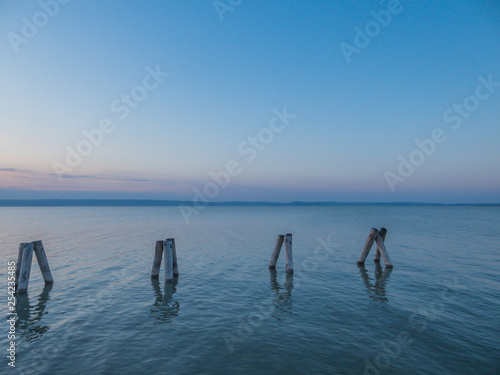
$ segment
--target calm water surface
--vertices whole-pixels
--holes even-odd
[[[16,369],[9,368],[6,356],[0,363],[0,374],[463,374],[500,374],[500,207],[374,207],[207,207],[187,225],[175,207],[0,208],[0,275],[4,305],[0,341],[1,349],[7,353],[7,261],[16,260],[19,243],[43,239],[55,284],[46,288],[34,260],[28,294],[18,298],[16,332]],[[181,275],[176,283],[164,285],[163,264],[159,282],[151,282],[150,275],[155,241],[175,236]],[[388,228],[386,245],[395,267],[392,271],[374,265],[371,252],[364,268],[355,264],[371,226]],[[274,273],[267,268],[277,234],[293,233],[294,276],[285,275],[284,249]]]

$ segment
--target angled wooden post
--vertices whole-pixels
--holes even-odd
[[[171,238],[173,239],[169,239],[172,241],[172,247],[173,265],[173,275],[174,277],[178,277],[179,275],[178,265],[177,258],[176,250],[175,239]]]
[[[48,262],[43,245],[42,241],[35,241],[33,242],[34,246],[34,250],[43,278],[45,282],[45,284],[53,284],[53,280]]]
[[[379,233],[378,233],[376,237],[377,247],[379,248],[381,256],[387,268],[393,268],[393,265],[390,259],[385,246],[384,241]]]
[[[173,260],[172,241],[173,240],[169,239],[163,242],[165,243],[163,244],[164,248],[165,257],[164,261],[165,269],[165,280],[168,284],[169,283],[173,282]]]
[[[152,269],[151,276],[152,279],[159,278],[159,274],[160,270],[163,251],[163,245],[164,241],[157,241],[156,244],[154,257]]]
[[[380,251],[378,244],[377,243],[377,247],[374,258],[374,262],[380,262],[380,256],[381,258]],[[381,236],[383,241],[385,242],[386,235],[387,233],[387,229],[382,227],[379,231],[380,235]]]
[[[22,257],[19,275],[19,281],[17,291],[17,293],[27,293],[31,267],[33,253],[34,251],[34,243],[23,243],[22,246],[23,246]]]
[[[285,240],[286,260],[286,272],[289,273],[293,273],[293,264],[292,243],[292,235],[293,234],[289,233],[285,235]]]
[[[376,235],[378,234],[378,230],[375,228],[371,228],[370,232],[368,236],[362,251],[358,259],[357,264],[364,264],[365,261],[372,247],[375,240]]]
[[[280,252],[284,241],[285,236],[283,235],[278,235],[276,241],[269,266],[270,269],[275,269]]]
[[[19,282],[20,268],[21,268],[23,252],[25,243],[21,243],[19,246],[17,264],[16,262],[15,281],[15,285],[17,289],[17,287]]]

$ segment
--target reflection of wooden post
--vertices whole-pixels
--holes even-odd
[[[19,276],[19,282],[17,290],[18,293],[27,293],[28,286],[30,274],[32,259],[34,248],[34,243],[25,243],[20,245],[23,245],[22,257]]]
[[[375,285],[376,283],[377,288],[384,285],[385,281],[386,282],[393,270],[393,268],[387,267],[386,268],[382,273],[378,279],[377,278]]]
[[[376,239],[378,249],[379,248],[381,256],[387,268],[393,268],[393,266],[388,254],[383,240],[380,234],[377,234]]]
[[[42,241],[35,241],[33,242],[34,246],[34,251],[43,277],[45,282],[45,284],[53,284],[53,280],[48,262],[43,245]]]
[[[365,261],[368,255],[368,254],[372,247],[375,239],[375,237],[378,233],[378,230],[375,228],[371,228],[370,232],[368,236],[362,251],[357,262],[357,264],[364,264]]]
[[[154,279],[159,277],[159,274],[160,270],[163,251],[163,241],[157,241],[156,244],[154,257],[152,270],[151,277],[152,278]]]
[[[164,265],[165,263],[165,281],[168,283],[173,282],[173,258],[172,241],[173,240],[169,239],[165,241],[164,241],[163,245],[165,254]]]
[[[271,289],[276,293],[279,294],[280,290],[280,288],[279,284],[277,280],[277,273],[276,269],[269,268],[270,276]]]
[[[288,233],[285,237],[285,241],[286,259],[286,272],[289,273],[293,273],[293,265],[292,244],[292,234]]]
[[[171,238],[173,239],[169,239],[172,241],[172,246],[173,264],[173,275],[174,277],[178,277],[179,275],[177,259],[176,250],[175,239]]]
[[[381,258],[379,247],[377,243],[377,247],[374,258],[374,262],[380,262],[380,256]],[[382,228],[379,231],[381,237],[384,242],[386,237],[387,231],[387,229],[386,228]]]
[[[284,287],[288,294],[291,295],[291,293],[294,287],[293,283],[294,279],[294,277],[293,273],[287,273],[286,276],[286,280],[284,284]]]
[[[164,304],[168,304],[171,302],[176,291],[176,286],[178,283],[178,279],[174,279],[171,283],[165,284],[164,288],[165,288],[163,303]]]
[[[280,252],[284,241],[284,235],[278,235],[272,255],[271,260],[269,266],[270,269],[275,269]]]

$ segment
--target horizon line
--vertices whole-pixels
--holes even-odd
[[[462,203],[408,202],[403,201],[395,202],[351,202],[329,201],[299,201],[281,202],[259,201],[217,201],[205,203],[197,203],[192,201],[180,200],[131,199],[0,199],[0,207],[44,207],[99,206],[175,206],[184,205],[200,207],[201,206],[367,206],[371,205],[384,206],[500,206],[500,203]]]

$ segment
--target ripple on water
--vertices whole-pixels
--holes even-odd
[[[498,248],[500,212],[497,208],[383,207],[266,207],[240,208],[208,207],[190,226],[181,221],[175,207],[36,209],[13,209],[4,211],[6,227],[1,231],[12,234],[2,239],[1,257],[4,262],[16,255],[18,243],[28,237],[43,239],[55,281],[53,287],[45,288],[35,265],[32,271],[29,294],[18,299],[19,367],[41,374],[138,374],[148,367],[148,373],[196,374],[213,373],[250,374],[256,373],[363,374],[367,362],[375,365],[377,356],[404,331],[412,343],[393,352],[383,373],[392,374],[422,373],[431,374],[461,373],[464,368],[492,375],[499,367],[500,328],[498,267],[500,252]],[[175,283],[165,285],[163,269],[157,281],[149,279],[155,240],[175,235],[181,276]],[[364,267],[355,266],[370,227],[382,224],[389,229],[386,244],[395,266],[391,272],[368,259]],[[281,231],[293,231],[295,270],[293,277],[285,273],[284,249],[274,273],[267,267],[276,236]],[[340,244],[319,261],[313,257],[318,238],[329,237]],[[450,285],[458,290],[456,298],[444,300],[442,291]],[[5,271],[0,269],[0,277],[6,277]]]

